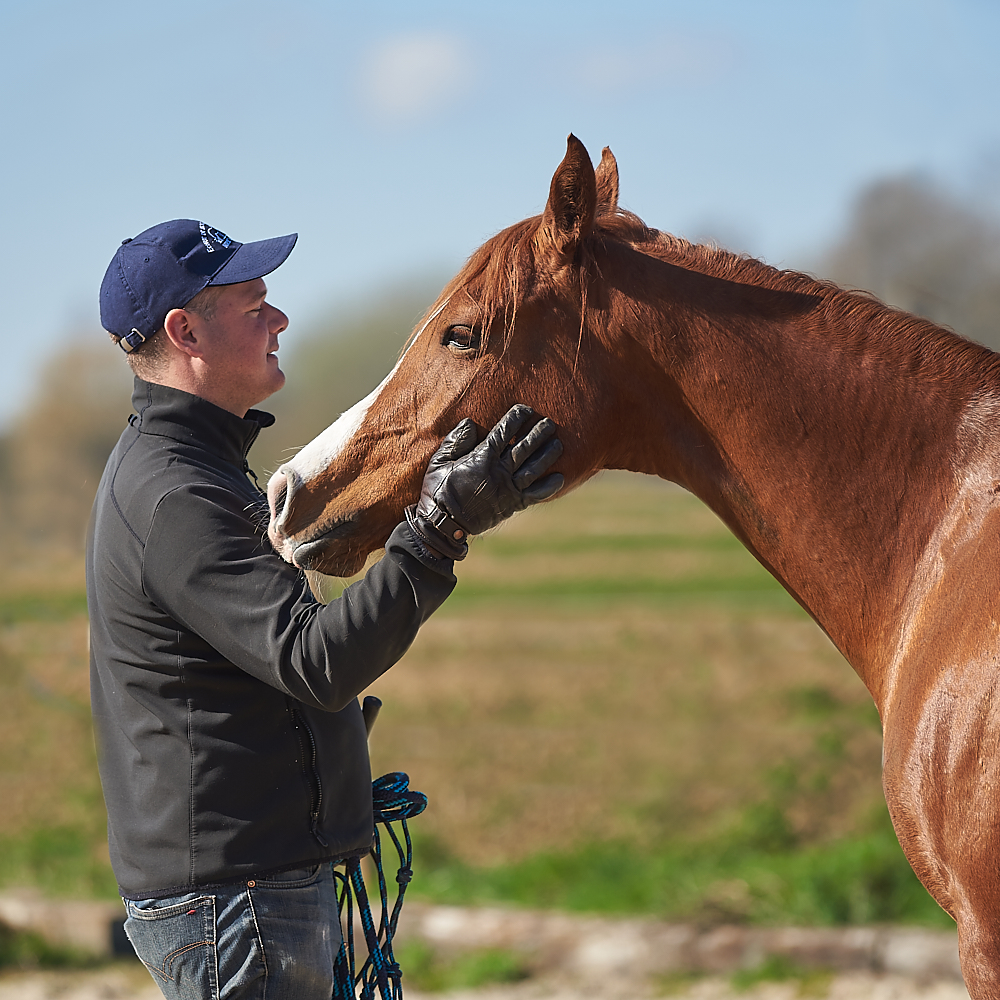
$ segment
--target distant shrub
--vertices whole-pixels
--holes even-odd
[[[405,985],[426,992],[437,992],[481,987],[492,984],[518,982],[531,975],[522,957],[503,949],[474,949],[447,956],[438,953],[425,943],[412,940],[396,949],[396,956],[402,970]]]
[[[14,968],[21,969],[48,968],[80,968],[98,963],[94,957],[69,948],[52,945],[39,935],[31,932],[17,931],[0,922],[0,969]]]
[[[94,854],[96,834],[69,827],[34,829],[0,838],[0,885],[34,886],[49,895],[73,898],[118,898],[117,885],[108,861]]]

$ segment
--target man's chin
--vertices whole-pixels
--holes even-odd
[[[278,365],[277,359],[272,354],[268,359],[269,372],[268,373],[270,377],[266,391],[268,396],[272,395],[284,386],[286,379],[285,375]]]
[[[252,404],[251,408],[257,407],[269,398],[283,386],[285,380],[283,375],[278,381],[273,379],[261,386],[256,396],[256,401]]]

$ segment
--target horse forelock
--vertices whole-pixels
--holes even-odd
[[[443,292],[439,302],[460,295],[472,302],[478,313],[482,330],[483,346],[487,345],[499,321],[506,348],[519,308],[535,285],[537,274],[532,243],[542,217],[537,216],[525,220],[498,233],[475,251],[461,270]]]

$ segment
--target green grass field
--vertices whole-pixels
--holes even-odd
[[[495,901],[599,911],[652,912],[682,919],[817,923],[945,920],[909,872],[887,825],[879,787],[880,734],[877,716],[861,683],[815,625],[697,500],[673,486],[644,477],[607,473],[563,500],[526,512],[496,533],[475,541],[454,595],[425,627],[408,655],[371,689],[385,704],[372,740],[374,771],[406,770],[432,804],[412,825],[419,845],[413,894],[455,902]],[[102,809],[87,715],[86,617],[78,565],[51,572],[21,570],[0,589],[0,690],[5,718],[0,737],[0,883],[36,883],[53,894],[114,894],[104,846]]]

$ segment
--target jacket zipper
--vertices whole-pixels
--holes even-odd
[[[245,475],[252,478],[258,493],[266,493],[261,486],[255,472],[250,466],[247,458],[244,456],[242,470]]]
[[[242,455],[243,461],[242,470],[245,476],[252,477],[254,484],[259,494],[267,492],[262,489],[256,474],[249,464],[248,456],[249,451],[255,442],[260,432],[259,425],[250,435],[244,446]]]
[[[302,755],[302,770],[310,784],[312,801],[310,816],[312,834],[322,846],[327,847],[327,842],[320,831],[319,824],[323,796],[321,783],[317,765],[318,755],[314,735],[298,709],[291,708],[290,710],[297,733],[306,733],[307,746],[299,735],[299,744]]]

